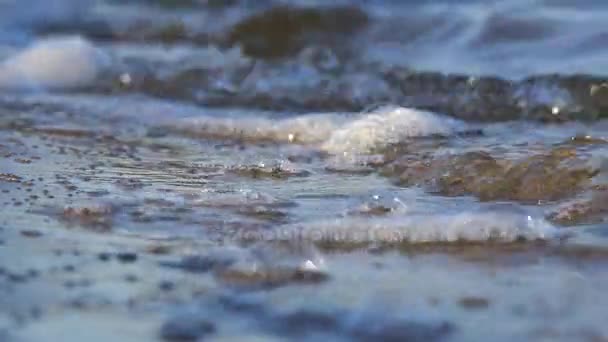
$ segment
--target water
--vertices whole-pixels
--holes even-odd
[[[70,1],[0,0],[0,197],[0,340],[17,341],[107,339],[139,341],[205,338],[211,340],[462,341],[503,340],[600,341],[608,338],[604,290],[608,242],[606,233],[608,80],[606,74],[607,5],[599,1],[338,1],[329,6],[320,1]]]

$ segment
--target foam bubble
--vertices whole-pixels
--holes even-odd
[[[102,70],[110,64],[110,59],[91,43],[79,37],[56,37],[38,41],[0,64],[0,89],[21,90],[44,90],[67,89],[82,87],[89,85],[96,81]]]

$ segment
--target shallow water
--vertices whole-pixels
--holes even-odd
[[[0,181],[0,341],[81,340],[209,340],[464,341],[501,340],[602,341],[608,338],[604,289],[608,260],[608,163],[606,48],[608,7],[601,1],[339,1],[330,7],[319,1],[29,1],[0,0]]]

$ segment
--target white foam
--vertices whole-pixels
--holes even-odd
[[[492,211],[488,212],[466,212],[455,214],[397,214],[382,218],[347,218],[299,224],[290,227],[291,234],[306,240],[340,242],[344,243],[363,242],[384,242],[397,243],[401,242],[418,243],[443,242],[480,242],[489,241],[512,242],[522,238],[528,240],[549,239],[557,235],[556,229],[549,223],[542,218],[535,218],[519,213]]]
[[[79,37],[57,37],[38,41],[0,64],[0,89],[19,90],[44,90],[67,89],[82,87],[92,84],[98,77],[104,68],[110,64],[110,59],[91,43]]]
[[[450,135],[465,127],[463,122],[444,116],[425,111],[401,107],[387,106],[364,115],[334,131],[329,138],[321,147],[325,150],[332,153],[348,152],[361,153],[370,152],[374,149],[401,142],[408,138],[435,135]]]
[[[256,141],[271,141],[280,143],[319,144],[326,140],[346,119],[345,115],[333,114],[313,114],[284,119],[276,119],[260,117],[237,117],[233,118],[201,117],[191,120],[187,120],[187,124],[179,126],[180,128],[197,135],[230,139],[242,139]]]
[[[220,118],[200,117],[189,121],[182,128],[190,132],[199,134],[203,136],[257,140],[267,140],[279,142],[291,142],[303,144],[316,144],[324,151],[334,154],[340,154],[344,152],[355,154],[363,154],[371,152],[376,149],[400,142],[413,137],[420,137],[438,134],[443,135],[450,135],[465,128],[465,124],[457,120],[429,112],[401,107],[387,106],[366,114],[342,114],[336,113],[303,115],[294,118],[280,119],[273,119],[256,117],[244,118]]]

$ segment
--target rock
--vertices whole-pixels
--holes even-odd
[[[392,320],[388,319],[381,322],[372,320],[367,321],[361,324],[355,325],[350,332],[353,339],[360,341],[384,341],[388,342],[417,341],[424,342],[438,341],[444,339],[455,330],[454,326],[448,322],[432,323],[427,323],[405,320]]]
[[[30,238],[37,238],[42,236],[43,235],[41,231],[30,229],[26,229],[28,230],[23,230],[20,232],[22,236]]]
[[[547,215],[547,219],[557,224],[568,226],[583,224],[588,224],[604,222],[608,217],[608,191],[604,190],[595,190],[591,192],[590,198],[578,199],[563,204]]]
[[[160,335],[163,340],[170,341],[194,341],[198,340],[204,336],[214,333],[216,329],[214,324],[196,315],[192,314],[187,315],[183,314],[168,319],[162,326],[160,331]]]
[[[139,277],[137,275],[133,274],[127,274],[124,276],[124,280],[128,283],[134,283],[139,281]]]
[[[110,260],[111,259],[111,255],[110,253],[102,252],[103,253],[99,253],[97,257],[98,257],[99,260],[105,262]]]
[[[284,221],[288,216],[285,212],[277,210],[263,206],[248,206],[242,208],[237,212],[240,214],[249,217],[265,221],[278,222]]]
[[[291,177],[306,177],[310,175],[310,172],[303,170],[296,170],[285,167],[281,165],[277,165],[272,167],[249,166],[245,167],[240,167],[230,170],[234,173],[241,176],[248,177],[255,179],[287,179]]]
[[[203,273],[211,271],[220,270],[224,269],[232,264],[236,261],[233,259],[228,257],[224,258],[220,257],[206,256],[194,255],[184,257],[181,261],[177,262],[161,262],[160,265],[162,266],[181,269],[187,272],[194,273]]]
[[[321,312],[317,312],[304,310],[300,310],[287,314],[274,320],[277,325],[277,329],[281,334],[299,336],[308,334],[313,335],[320,332],[328,333],[334,331],[339,331],[341,328],[341,323],[338,319],[339,315],[333,313],[329,314]]]
[[[161,281],[159,284],[159,289],[166,292],[172,291],[175,287],[176,286],[174,282],[166,280],[165,281]]]
[[[272,58],[283,57],[297,53],[308,43],[341,39],[345,40],[350,35],[367,25],[369,21],[367,14],[357,7],[347,6],[342,6],[314,8],[283,6],[279,6],[251,16],[234,26],[228,36],[228,43],[233,44],[241,44],[244,53],[250,56],[260,58]]]
[[[488,308],[490,303],[488,299],[487,298],[479,297],[462,297],[458,302],[459,305],[465,309],[470,310],[477,310],[484,309]]]
[[[133,263],[137,261],[138,257],[137,253],[127,252],[116,253],[116,259],[121,262],[124,263]]]
[[[111,205],[103,204],[91,204],[93,205],[66,207],[63,211],[61,218],[69,224],[76,224],[95,231],[105,232],[111,230],[113,218],[114,209]]]
[[[293,269],[285,267],[268,267],[254,270],[243,270],[235,268],[229,269],[218,273],[217,277],[225,283],[238,288],[253,289],[267,289],[274,288],[291,284],[318,284],[326,281],[330,278],[326,273],[314,270],[306,270],[301,268]]]
[[[0,181],[6,182],[19,183],[22,181],[22,177],[18,176],[14,174],[6,173],[0,173]]]
[[[484,152],[470,152],[460,155],[423,158],[419,160],[408,160],[384,167],[383,174],[389,176],[399,175],[397,181],[400,185],[411,186],[426,186],[430,191],[449,196],[474,195],[483,201],[504,200],[512,200],[525,203],[537,203],[541,201],[555,201],[570,197],[585,189],[590,179],[596,175],[599,171],[586,164],[585,160],[578,157],[575,149],[557,148],[547,153],[523,158],[515,161],[498,159]]]

